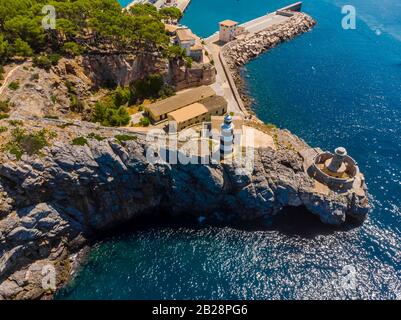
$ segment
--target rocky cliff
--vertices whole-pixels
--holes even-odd
[[[276,150],[268,149],[255,149],[253,170],[245,170],[240,164],[186,165],[150,164],[146,158],[147,144],[139,135],[136,140],[118,143],[109,129],[98,130],[107,140],[88,139],[88,145],[76,146],[71,144],[71,137],[91,129],[65,127],[59,130],[59,136],[50,146],[43,149],[40,156],[23,156],[19,162],[13,156],[5,154],[0,165],[0,299],[25,298],[41,298],[53,292],[42,287],[43,268],[50,265],[55,268],[58,286],[68,280],[72,265],[71,256],[100,232],[125,223],[141,216],[163,211],[178,215],[189,215],[209,217],[219,216],[228,221],[249,220],[279,213],[282,208],[288,206],[305,206],[325,223],[342,224],[349,215],[364,220],[370,206],[351,194],[340,194],[332,192],[325,195],[315,192],[314,182],[302,169],[303,160],[295,149],[307,147],[302,141],[283,131],[278,135],[292,139],[294,147],[280,147]]]

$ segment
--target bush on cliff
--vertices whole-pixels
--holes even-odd
[[[92,115],[92,122],[98,122],[105,126],[110,126],[114,127],[127,125],[130,121],[130,117],[128,112],[126,108],[131,102],[132,96],[131,92],[129,88],[124,88],[118,87],[113,91],[106,97],[100,101],[96,103]]]
[[[175,94],[175,90],[171,87],[165,84],[162,74],[152,74],[145,78],[140,80],[136,81],[133,86],[133,94],[135,98],[140,100],[149,99],[157,99],[162,97],[165,98],[171,96]]]
[[[11,133],[11,138],[9,142],[5,144],[4,149],[15,156],[19,161],[23,154],[33,155],[34,154],[39,154],[41,149],[49,145],[48,139],[53,136],[45,129],[36,132],[30,133],[23,129],[19,127],[13,129]]]

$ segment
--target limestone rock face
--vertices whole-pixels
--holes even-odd
[[[343,195],[332,192],[324,196],[313,192],[314,181],[302,170],[302,159],[297,153],[284,150],[261,149],[255,150],[253,167],[246,170],[240,163],[207,165],[185,165],[151,164],[145,159],[147,144],[143,140],[132,141],[119,145],[113,138],[103,141],[91,140],[87,146],[76,146],[60,141],[45,149],[42,157],[25,157],[20,161],[6,161],[0,164],[1,215],[0,222],[0,295],[3,299],[42,297],[49,292],[42,288],[39,281],[44,267],[49,264],[57,270],[57,285],[67,280],[70,268],[69,255],[84,245],[85,241],[100,232],[125,223],[134,218],[161,210],[179,214],[211,217],[217,215],[228,220],[249,220],[278,213],[281,208],[288,206],[305,206],[325,223],[342,224],[348,215],[364,219],[369,209],[368,205],[352,194]]]
[[[133,82],[150,74],[157,73],[166,73],[166,67],[159,55],[151,53],[145,53],[141,54],[110,54],[112,55],[98,54],[84,55],[82,58],[82,65],[85,73],[92,81],[94,87],[98,87],[112,85],[118,85],[123,87],[128,86]]]

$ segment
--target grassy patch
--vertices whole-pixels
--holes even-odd
[[[4,113],[0,113],[0,120],[6,119],[9,118],[9,115]]]
[[[78,137],[74,139],[73,138],[72,145],[79,146],[83,146],[88,144],[88,140],[84,137]]]
[[[98,141],[102,141],[106,139],[106,138],[98,134],[94,133],[91,133],[87,135],[87,138],[92,139],[94,139]]]
[[[3,133],[8,131],[8,128],[4,126],[0,126],[0,133]]]
[[[9,89],[14,91],[19,89],[20,85],[18,81],[15,81],[11,82],[8,86]]]
[[[23,126],[24,124],[22,120],[8,120],[8,123],[13,126],[17,127],[19,126]]]
[[[115,138],[117,141],[117,142],[121,144],[123,142],[129,141],[133,141],[137,140],[137,136],[129,135],[116,135]]]

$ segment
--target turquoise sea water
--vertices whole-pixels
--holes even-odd
[[[337,0],[305,0],[303,9],[317,20],[318,24],[314,30],[276,48],[249,63],[242,71],[250,94],[254,99],[254,108],[261,119],[289,129],[312,145],[328,150],[343,144],[358,162],[366,177],[374,209],[368,221],[361,227],[336,230],[323,226],[312,216],[300,209],[289,210],[286,216],[241,227],[213,227],[161,222],[157,224],[144,223],[118,237],[111,237],[96,246],[74,282],[57,296],[63,299],[157,299],[161,298],[261,299],[365,298],[372,299],[394,299],[401,294],[401,3],[396,0]],[[182,22],[204,37],[214,33],[218,22],[227,18],[243,22],[288,4],[288,0],[193,0]],[[341,8],[342,4],[353,4],[357,11],[357,30],[344,30],[341,26]],[[355,269],[355,285],[344,286],[342,272],[344,265]]]

